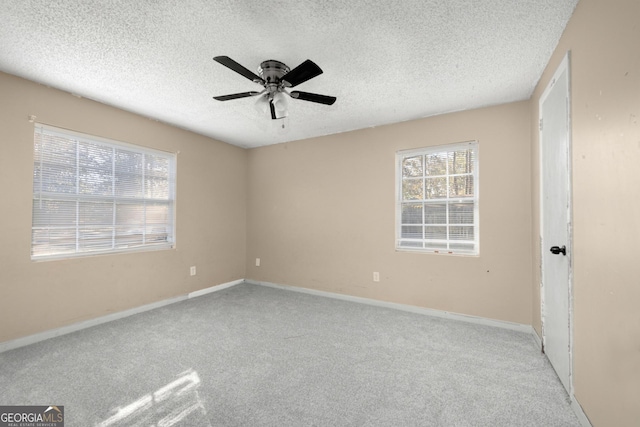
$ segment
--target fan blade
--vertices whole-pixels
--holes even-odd
[[[317,94],[299,91],[292,91],[290,94],[292,98],[297,99],[328,105],[332,105],[337,99],[336,97]]]
[[[240,74],[250,80],[260,82],[258,83],[264,84],[264,80],[260,77],[243,66],[227,56],[217,56],[212,58],[219,63],[236,72]]]
[[[213,98],[219,101],[224,101],[242,98],[254,96],[255,96],[261,93],[260,92],[252,91],[248,92],[247,92],[232,94],[221,96],[214,96]]]
[[[282,81],[283,80],[291,85],[287,87],[294,87],[323,73],[320,67],[310,60],[307,59],[301,64],[290,71],[282,77]]]

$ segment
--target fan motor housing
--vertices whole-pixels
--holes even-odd
[[[267,60],[263,61],[258,69],[258,73],[260,77],[264,79],[268,83],[279,83],[283,76],[291,70],[286,64],[276,60]]]

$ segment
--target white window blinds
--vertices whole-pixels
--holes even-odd
[[[48,126],[37,124],[35,128],[32,233],[32,259],[66,257],[99,253],[146,249],[173,248],[174,238],[175,169],[176,158],[173,154],[106,140]]]
[[[476,141],[464,143],[397,152],[397,184],[396,249],[449,253],[479,254],[478,189],[478,145]]]

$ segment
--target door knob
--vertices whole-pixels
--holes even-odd
[[[566,247],[564,244],[562,247],[554,246],[551,247],[550,250],[551,253],[556,255],[562,253],[565,257],[566,255]]]

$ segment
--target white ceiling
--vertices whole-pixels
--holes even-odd
[[[242,147],[254,147],[399,122],[449,112],[527,99],[531,94],[578,0],[262,0],[2,0],[0,7],[0,70],[133,112]],[[225,54],[255,73],[261,61],[275,58],[292,68],[309,58],[321,67],[325,73],[297,86],[297,90],[336,96],[338,101],[332,106],[290,99],[288,126],[283,132],[269,116],[254,109],[255,97],[219,102],[211,96],[256,90],[262,88],[211,59]]]

